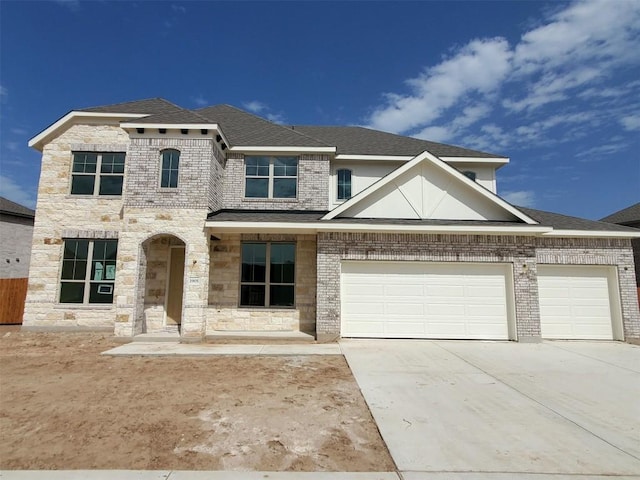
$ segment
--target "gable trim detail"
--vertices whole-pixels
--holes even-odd
[[[362,203],[373,194],[389,184],[408,171],[423,162],[427,162],[443,171],[447,174],[452,176],[462,183],[502,209],[529,225],[534,225],[539,224],[535,220],[528,216],[488,190],[484,188],[442,160],[425,150],[425,151],[387,175],[325,215],[322,219],[327,220],[333,219],[354,206]]]

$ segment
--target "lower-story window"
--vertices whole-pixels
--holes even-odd
[[[253,307],[293,307],[295,303],[295,243],[246,242],[242,244],[242,264],[240,294],[240,306]]]
[[[97,304],[108,304],[113,303],[113,294],[116,270],[117,240],[101,240],[67,239],[64,243],[64,250],[61,276],[60,303]]]

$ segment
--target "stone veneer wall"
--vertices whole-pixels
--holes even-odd
[[[225,234],[221,236],[220,240],[212,241],[210,250],[211,262],[209,285],[209,308],[207,312],[207,334],[212,333],[217,330],[236,331],[293,331],[313,332],[315,328],[316,308],[316,235]],[[296,284],[295,295],[296,307],[291,309],[239,308],[241,241],[288,241],[297,243],[296,254]]]
[[[244,209],[285,210],[327,210],[329,203],[329,189],[330,167],[329,156],[322,154],[307,154],[299,155],[298,172],[298,199],[274,199],[244,198],[245,183],[244,154],[230,153],[227,156],[223,187],[223,209]]]
[[[117,238],[122,225],[122,197],[101,197],[70,195],[72,151],[126,152],[129,141],[128,134],[117,125],[76,124],[71,126],[44,147],[43,153],[30,264],[30,276],[23,322],[24,327],[91,328],[113,328],[116,310],[114,305],[71,305],[58,303],[59,280],[61,266],[63,238]]]
[[[145,314],[149,313],[148,308],[154,307],[147,302],[158,292],[153,292],[160,283],[156,281],[158,273],[166,278],[166,260],[161,260],[163,239],[172,236],[172,242],[185,244],[185,275],[181,335],[183,340],[201,340],[205,332],[205,316],[208,299],[209,255],[209,238],[203,227],[209,209],[165,208],[161,210],[144,208],[124,208],[124,225],[119,237],[116,283],[115,287],[116,311],[115,335],[128,337],[144,332],[149,326],[154,327],[155,323],[146,324]]]
[[[447,235],[367,233],[318,233],[317,296],[318,300],[316,329],[319,340],[328,340],[338,337],[340,333],[340,261],[345,260],[428,261],[439,262],[488,262],[513,263],[513,271],[517,336],[520,341],[540,338],[540,319],[537,280],[537,263],[614,265],[618,267],[625,338],[638,338],[640,331],[631,249],[629,240],[603,239],[546,239],[530,237],[479,235]]]

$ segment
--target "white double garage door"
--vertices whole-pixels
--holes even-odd
[[[516,340],[514,281],[512,264],[437,263],[429,262],[387,262],[343,261],[341,267],[341,336],[346,337],[408,338],[473,339]],[[538,281],[542,338],[571,339],[621,339],[619,323],[619,297],[614,267],[598,266],[562,266],[538,265]]]

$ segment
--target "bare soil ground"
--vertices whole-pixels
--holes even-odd
[[[99,354],[117,345],[108,334],[46,333],[23,332],[0,327],[0,469],[137,469],[311,471],[391,471],[394,466],[344,358],[340,356],[303,356],[281,357],[251,356],[221,356],[192,358],[110,357]]]

